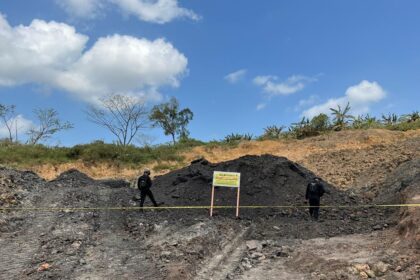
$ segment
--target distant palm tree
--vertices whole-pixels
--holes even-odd
[[[364,123],[365,127],[369,128],[373,128],[379,126],[380,124],[378,120],[377,121],[376,117],[371,117],[368,113],[364,118]]]
[[[282,131],[284,128],[284,126],[280,126],[272,125],[274,126],[269,126],[265,128],[264,127],[264,131],[263,138],[270,139],[276,139],[280,138]]]
[[[337,109],[331,108],[329,109],[333,112],[331,113],[334,117],[333,121],[334,129],[335,130],[340,130],[346,127],[346,126],[352,118],[353,120],[354,118],[355,117],[349,114],[348,114],[351,108],[349,103],[349,101],[344,109],[343,110],[339,104]]]
[[[420,119],[420,115],[419,111],[413,111],[412,113],[408,114],[402,116],[402,121],[409,122],[407,123],[414,122]]]
[[[387,115],[382,114],[382,123],[386,124],[384,125],[388,125],[397,124],[398,122],[398,115],[394,114],[395,113],[391,114],[390,113]]]
[[[294,123],[292,123],[292,129],[295,128],[299,129],[304,127],[310,124],[310,120],[305,117],[303,117],[300,122]]]

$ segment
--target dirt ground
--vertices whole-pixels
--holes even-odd
[[[125,210],[119,207],[137,206],[139,197],[137,190],[122,180],[95,180],[76,170],[66,171],[50,182],[29,171],[21,171],[5,168],[0,168],[0,207],[31,208],[24,211],[0,211],[0,279],[322,279],[420,279],[420,255],[419,208],[369,207],[355,207],[364,204],[405,203],[420,203],[420,160],[418,156],[419,138],[406,136],[399,145],[393,140],[388,143],[369,145],[359,149],[359,155],[346,149],[321,152],[307,152],[301,161],[293,162],[286,158],[271,155],[247,156],[215,164],[204,159],[195,161],[189,166],[155,178],[153,190],[156,198],[167,206],[180,205],[209,205],[211,174],[213,170],[236,171],[243,172],[241,195],[243,205],[304,205],[305,184],[316,175],[321,175],[331,194],[323,197],[323,204],[348,206],[321,209],[321,221],[310,220],[306,208],[241,209],[241,219],[234,219],[234,209],[217,209],[215,217],[209,218],[207,209],[171,209]],[[233,205],[235,194],[229,189],[218,188],[216,205]],[[341,185],[334,185],[335,179],[342,176],[348,172],[350,179]],[[366,179],[370,169],[379,172]],[[361,165],[367,168],[357,172]],[[338,147],[343,140],[336,140]],[[319,140],[318,147],[325,140]],[[53,207],[56,211],[45,209]],[[345,171],[340,169],[349,166]]]

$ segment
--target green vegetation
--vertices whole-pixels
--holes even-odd
[[[154,161],[160,161],[183,162],[183,157],[179,154],[193,147],[206,144],[200,141],[192,139],[179,141],[176,145],[164,144],[153,147],[137,147],[132,145],[126,146],[122,146],[114,144],[108,144],[101,141],[96,141],[89,144],[77,145],[71,148],[65,147],[49,147],[41,145],[26,145],[14,143],[7,141],[0,142],[0,164],[18,165],[51,164],[65,163],[79,160],[85,162],[105,163],[109,162],[118,165],[135,166]]]
[[[250,141],[253,139],[253,135],[251,134],[247,134],[231,133],[224,138],[224,142],[227,143],[235,143],[243,141]]]
[[[261,140],[301,139],[341,130],[381,128],[385,129],[403,131],[420,129],[420,115],[418,111],[400,116],[394,114],[382,115],[380,119],[369,115],[351,116],[349,112],[351,108],[349,103],[344,107],[330,108],[332,119],[326,114],[319,114],[311,119],[304,117],[298,122],[290,125],[287,130],[282,126],[273,125],[265,127],[262,135],[255,137],[251,134],[232,133],[219,140],[204,142],[189,138],[187,126],[194,114],[187,108],[180,110],[178,102],[174,98],[169,102],[153,107],[151,115],[137,101],[115,98],[106,100],[113,103],[109,107],[111,111],[124,105],[130,113],[122,114],[122,119],[108,118],[108,113],[96,111],[97,123],[102,120],[104,124],[112,124],[116,121],[115,128],[120,124],[119,120],[127,124],[134,124],[127,130],[121,130],[121,134],[116,133],[118,141],[113,144],[96,141],[71,147],[50,147],[40,144],[33,144],[48,138],[58,131],[71,128],[71,124],[59,121],[57,112],[53,109],[38,110],[39,128],[32,128],[29,141],[25,144],[19,142],[13,132],[13,118],[16,114],[14,106],[5,106],[0,104],[0,122],[9,130],[8,137],[0,141],[0,164],[4,164],[16,166],[31,166],[39,164],[55,164],[78,161],[89,163],[108,163],[114,165],[128,167],[134,167],[152,162],[157,162],[154,170],[176,169],[184,163],[183,153],[197,146],[202,146],[208,151],[215,148],[231,149],[246,141]],[[151,121],[162,128],[166,135],[171,135],[173,143],[162,144],[155,146],[148,146],[140,147],[130,144],[139,129],[142,129],[147,121]]]
[[[351,108],[349,103],[347,103],[345,108],[341,108],[340,104],[335,108],[329,108],[332,112],[333,118],[333,129],[337,131],[344,129],[354,117],[355,116],[350,115],[349,112]]]
[[[56,147],[48,147],[41,145],[27,145],[11,142],[7,139],[0,142],[0,164],[17,165],[33,165],[45,163],[49,163],[53,164],[66,162],[70,159],[67,156],[67,152],[68,148]]]
[[[179,107],[179,102],[175,98],[171,98],[169,102],[154,106],[149,117],[152,122],[154,122],[154,125],[161,127],[164,131],[164,135],[172,135],[172,139],[174,146],[176,143],[176,135],[180,140],[184,139],[188,139],[189,133],[187,126],[189,122],[193,119],[193,112],[188,108],[180,110]]]
[[[280,139],[282,135],[282,131],[284,128],[284,126],[279,126],[274,125],[264,128],[264,133],[257,139],[260,140],[273,140]]]
[[[418,129],[420,128],[420,115],[418,111],[415,111],[409,114],[399,117],[395,114],[382,115],[382,119],[381,120],[369,115],[360,115],[356,117],[349,114],[351,108],[349,102],[343,109],[339,106],[336,108],[330,108],[333,118],[331,122],[327,114],[320,114],[311,119],[303,117],[301,121],[297,123],[293,123],[286,132],[281,133],[280,138],[287,138],[302,139],[308,137],[315,136],[333,131],[337,131],[349,129],[383,129],[403,131]]]

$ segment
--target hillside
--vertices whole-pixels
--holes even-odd
[[[285,157],[304,166],[334,185],[345,188],[349,188],[373,185],[381,182],[386,174],[401,163],[420,155],[420,130],[413,130],[405,132],[376,129],[369,130],[348,130],[300,140],[256,141],[247,141],[233,147],[225,145],[207,145],[195,147],[180,154],[184,159],[180,162],[163,161],[147,164],[150,169],[161,164],[178,168],[186,166],[194,159],[203,157],[212,162],[219,162],[234,159],[246,155],[257,155],[268,154]],[[44,164],[24,167],[30,169],[46,179],[52,179],[68,169],[75,168],[94,178],[114,178],[121,177],[131,180],[137,176],[145,166],[141,164],[133,167],[124,166],[119,164],[76,161],[59,164]],[[169,169],[160,169],[156,174],[164,174],[170,171]]]
[[[240,219],[235,219],[233,209],[216,209],[214,218],[208,218],[208,209],[149,209],[139,213],[134,207],[139,203],[138,191],[122,180],[117,169],[103,170],[105,175],[121,178],[117,180],[97,180],[75,169],[65,171],[51,180],[46,180],[31,171],[21,171],[4,167],[0,169],[0,207],[28,208],[26,211],[0,210],[0,274],[7,279],[259,279],[264,272],[265,279],[360,279],[380,277],[384,279],[417,279],[419,275],[418,263],[420,240],[419,226],[420,211],[419,207],[366,207],[365,204],[419,203],[419,132],[365,131],[346,131],[299,141],[244,142],[235,147],[196,147],[184,154],[186,161],[201,157],[182,168],[166,172],[155,177],[153,192],[158,201],[163,201],[165,206],[205,206],[209,204],[212,171],[217,170],[242,172],[241,205],[265,206],[280,205],[288,208],[270,208],[240,209]],[[331,194],[323,196],[322,203],[334,207],[321,209],[321,222],[310,221],[306,208],[296,207],[304,204],[305,185],[316,175],[322,177]],[[235,193],[229,189],[217,189],[216,205],[234,205]],[[124,171],[132,175],[138,171],[133,169]],[[84,171],[93,171],[86,165]]]

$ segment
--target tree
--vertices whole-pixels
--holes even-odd
[[[181,138],[187,138],[189,134],[187,127],[188,123],[193,119],[193,112],[188,108],[180,110],[179,107],[179,103],[176,98],[172,97],[169,102],[154,106],[152,110],[150,115],[150,119],[154,124],[156,126],[160,126],[164,131],[164,135],[171,135],[173,143],[176,144],[176,134]]]
[[[389,113],[390,114],[386,115],[382,114],[382,122],[386,125],[390,125],[397,124],[398,122],[398,115]]]
[[[17,141],[17,132],[18,128],[17,124],[17,120],[16,111],[15,113],[16,106],[14,105],[6,105],[0,104],[0,119],[3,124],[6,128],[8,132],[8,140],[11,142]]]
[[[377,117],[373,117],[368,114],[364,115],[360,115],[355,118],[354,118],[352,126],[353,128],[358,129],[378,128],[382,125],[381,124],[376,118]]]
[[[349,122],[350,119],[354,119],[354,117],[352,115],[348,114],[351,108],[349,103],[348,102],[346,106],[343,110],[339,104],[336,109],[334,108],[330,108],[334,117],[333,121],[334,123],[334,129],[336,130],[340,130],[344,128]]]
[[[305,117],[303,117],[300,122],[294,123],[293,122],[289,128],[289,133],[298,139],[300,139],[314,135],[313,132],[312,128],[310,124],[311,124],[309,119]]]
[[[284,128],[284,126],[280,126],[272,125],[273,126],[269,126],[265,128],[264,129],[264,134],[260,137],[263,139],[279,139],[281,135],[282,131]]]
[[[62,122],[58,117],[58,112],[51,108],[45,109],[39,109],[33,110],[39,122],[39,126],[30,128],[27,133],[29,137],[28,143],[34,145],[41,141],[47,140],[51,137],[56,133],[63,130],[67,130],[73,128],[72,124],[68,122]]]
[[[318,115],[312,118],[312,119],[310,122],[310,124],[313,130],[319,132],[328,130],[330,125],[329,121],[329,117],[325,114],[322,113]]]
[[[414,122],[420,119],[420,113],[417,111],[413,111],[412,113],[408,114],[402,116],[402,121],[404,121],[408,123]]]
[[[120,95],[116,94],[100,100],[100,107],[90,106],[86,112],[89,120],[109,130],[117,139],[117,144],[123,146],[130,145],[133,140],[140,130],[149,127],[148,111],[147,110],[144,101],[138,98],[130,96]]]

